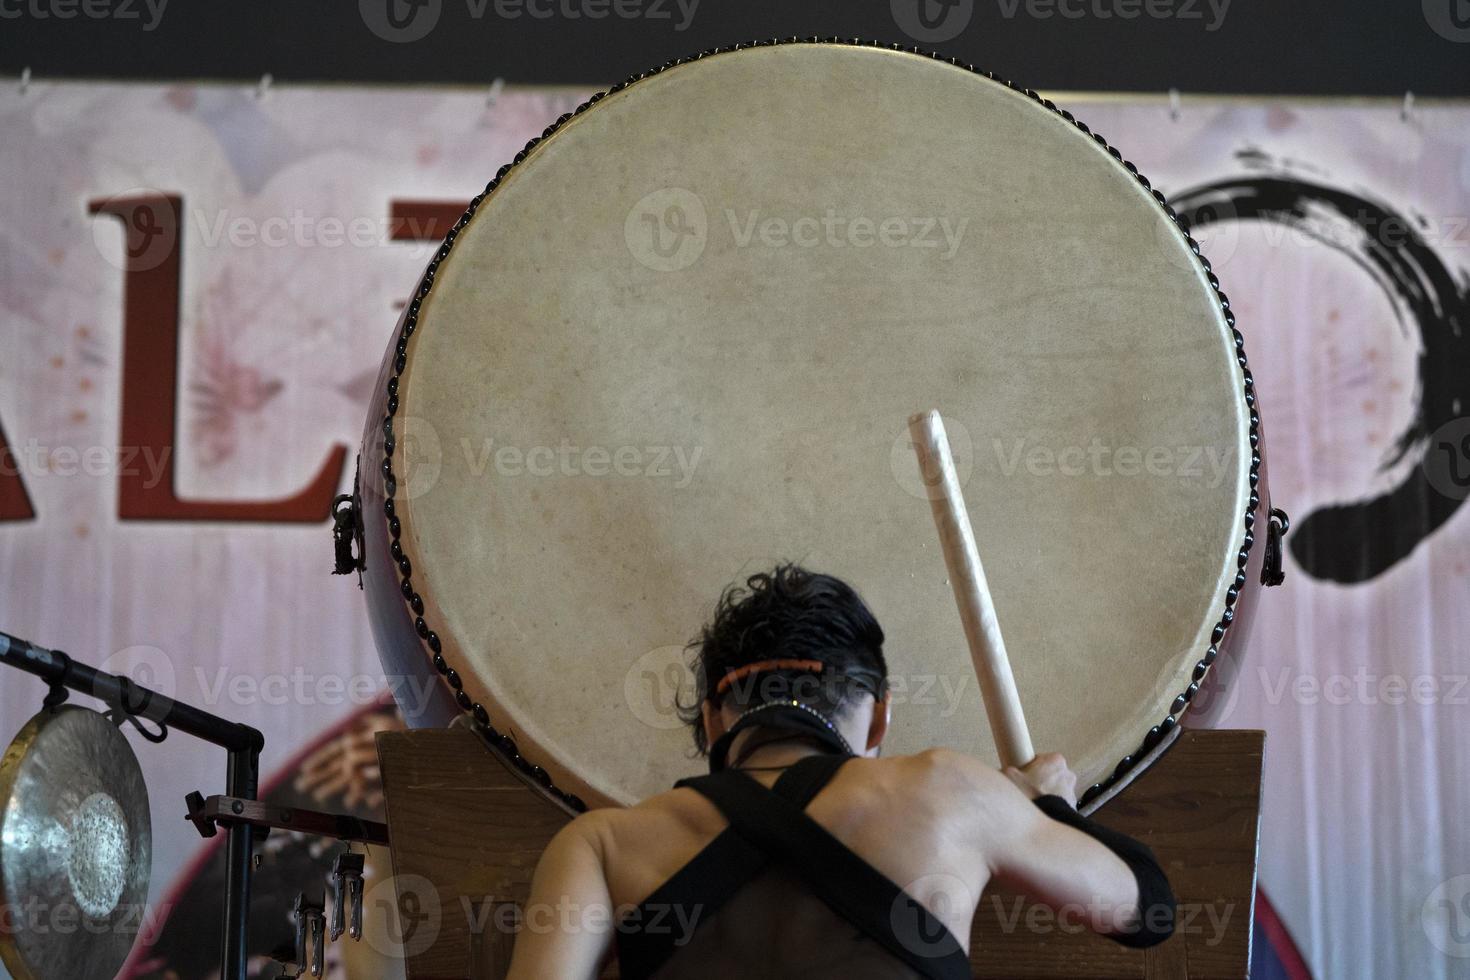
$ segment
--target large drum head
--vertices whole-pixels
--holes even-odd
[[[883,623],[896,690],[890,753],[943,745],[996,757],[906,426],[910,413],[937,406],[955,444],[968,505],[1036,748],[1066,753],[1086,784],[1108,777],[1190,685],[1235,582],[1250,493],[1250,423],[1232,331],[1206,271],[1155,196],[1100,142],[1027,94],[936,59],[877,47],[792,43],[721,53],[663,71],[607,96],[538,143],[479,205],[433,273],[398,383],[394,498],[422,614],[467,693],[559,784],[598,800],[633,801],[701,768],[673,711],[669,670],[728,582],[787,559],[852,581]]]

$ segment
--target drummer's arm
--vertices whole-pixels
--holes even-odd
[[[1076,781],[1059,755],[1043,755],[1025,771],[1009,771],[1010,780],[976,760],[967,760],[984,772],[971,772],[972,782],[982,793],[982,845],[993,875],[1053,909],[1086,922],[1090,929],[1129,946],[1150,946],[1172,934],[1175,908],[1167,880],[1147,846],[1090,822],[1070,808]]]
[[[515,944],[507,980],[540,980],[547,977],[593,980],[612,951],[613,909],[603,869],[600,838],[591,824],[595,814],[587,814],[564,827],[549,843],[538,864]]]

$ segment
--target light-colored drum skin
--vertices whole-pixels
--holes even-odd
[[[1250,527],[1265,522],[1254,392],[1227,300],[1161,197],[1107,144],[1046,101],[960,65],[908,51],[836,41],[759,44],[712,52],[620,85],[554,126],[498,175],[437,253],[390,346],[360,459],[368,600],[387,670],[402,678],[411,723],[439,723],[460,709],[490,723],[534,778],[591,805],[633,802],[703,768],[673,710],[681,654],[727,584],[786,559],[850,580],[883,623],[895,697],[888,753],[946,745],[992,759],[995,752],[906,427],[911,413],[936,406],[944,416],[1035,746],[1066,754],[1094,799],[1173,729],[1261,577]],[[423,698],[423,678],[436,671],[446,680]]]

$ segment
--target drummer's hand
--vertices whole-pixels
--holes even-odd
[[[1063,756],[1057,753],[1046,753],[1038,755],[1023,768],[1007,767],[1002,770],[1030,799],[1045,795],[1056,795],[1071,804],[1075,804],[1076,796],[1077,775],[1069,768]]]

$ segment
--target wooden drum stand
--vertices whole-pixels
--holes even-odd
[[[1018,895],[992,888],[983,895],[972,932],[971,961],[977,977],[1062,978],[1069,980],[1245,980],[1249,975],[1258,846],[1264,731],[1183,729],[1157,760],[1092,816],[1094,820],[1149,844],[1168,874],[1180,905],[1175,936],[1154,948],[1132,951],[1084,930],[1077,916],[1059,915]],[[572,816],[531,786],[500,753],[467,727],[380,733],[377,737],[401,910],[406,910],[403,941],[408,980],[484,980],[505,976],[520,906],[526,901],[536,863],[549,840]],[[422,887],[432,882],[433,895],[404,892]],[[429,930],[416,938],[407,929]]]

